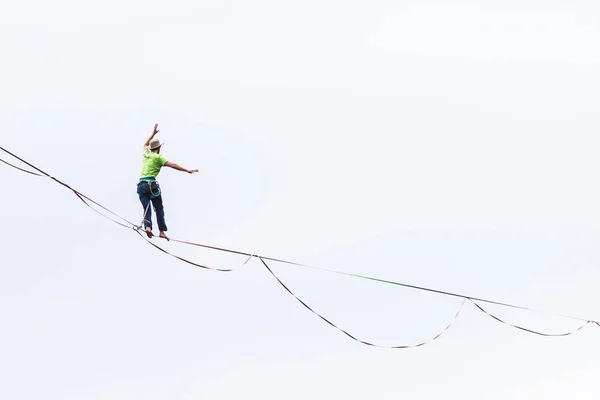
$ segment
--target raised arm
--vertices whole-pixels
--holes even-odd
[[[155,124],[153,132],[149,138],[148,138],[144,144],[144,150],[147,150],[150,142],[159,131],[158,128],[158,124]]]
[[[189,170],[182,167],[175,163],[171,162],[168,162],[164,164],[165,166],[170,167],[179,171],[185,172],[190,174],[197,173],[198,171],[197,169],[193,170]]]

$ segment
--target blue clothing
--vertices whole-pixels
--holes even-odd
[[[156,181],[151,181],[141,180],[137,186],[137,192],[144,209],[145,214],[144,217],[144,229],[148,227],[152,228],[152,207],[150,207],[150,202],[154,206],[157,216],[157,220],[160,231],[165,232],[168,230],[165,221],[164,210],[160,188]]]

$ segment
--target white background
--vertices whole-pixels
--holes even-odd
[[[0,144],[124,216],[137,221],[143,212],[135,191],[143,143],[158,121],[167,159],[201,172],[193,176],[166,169],[160,174],[170,234],[174,237],[483,297],[598,320],[600,192],[597,185],[600,40],[600,6],[591,1],[393,2],[303,1],[107,1],[95,3],[58,0],[53,2],[0,0]],[[10,399],[305,399],[309,398],[596,399],[600,328],[591,326],[568,338],[540,338],[497,323],[468,304],[447,334],[425,347],[408,350],[371,349],[349,339],[301,307],[255,259],[239,272],[219,273],[194,268],[158,252],[134,234],[96,215],[65,189],[47,179],[31,177],[0,164],[0,251],[0,397]],[[461,300],[275,264],[274,271],[311,306],[362,339],[386,345],[419,343],[436,335],[452,318]],[[547,332],[562,332],[578,328],[578,322],[489,306],[500,318]],[[176,253],[219,267],[236,267],[245,259],[157,241]]]

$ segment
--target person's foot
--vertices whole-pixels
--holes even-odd
[[[166,234],[166,233],[161,231],[159,235],[159,237],[167,240],[168,242],[170,239]]]
[[[146,234],[147,234],[148,238],[152,238],[154,236],[151,228],[149,227],[148,226],[145,230]]]

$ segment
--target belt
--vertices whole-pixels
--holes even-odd
[[[143,181],[151,182],[155,182],[156,180],[156,178],[154,177],[142,177],[144,178],[140,178],[140,182]]]

